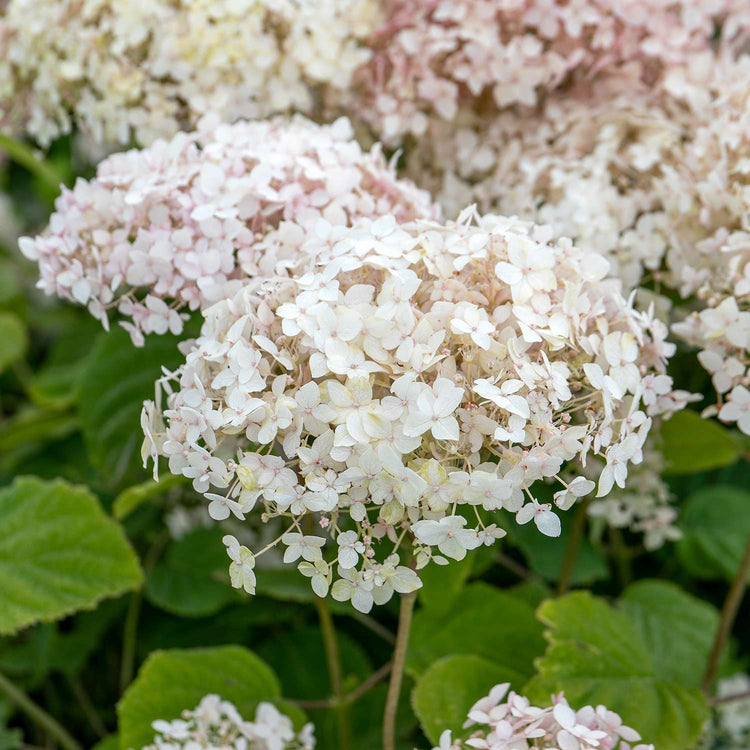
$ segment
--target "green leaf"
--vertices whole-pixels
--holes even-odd
[[[642,580],[628,587],[619,602],[621,608],[635,626],[653,659],[655,673],[684,686],[699,687],[712,646],[719,619],[719,613],[715,607],[685,592],[675,584],[656,580]]]
[[[646,742],[651,742],[661,750],[683,750],[694,745],[709,714],[706,702],[700,691],[677,683],[670,679],[671,675],[660,672],[662,659],[654,656],[651,643],[645,640],[641,634],[644,624],[636,625],[624,612],[615,610],[604,601],[588,592],[575,592],[559,599],[545,601],[538,610],[539,617],[549,628],[546,634],[549,644],[546,654],[536,661],[538,673],[523,690],[532,701],[547,702],[550,694],[563,691],[571,705],[578,708],[586,704],[603,704],[621,715],[625,723],[639,731]]]
[[[119,750],[120,742],[118,734],[112,734],[107,736],[95,744],[90,750]]]
[[[13,632],[34,622],[58,619],[76,610],[93,608],[102,598],[119,595],[140,585],[142,577],[137,559],[118,524],[106,516],[95,497],[85,488],[70,485],[60,480],[48,482],[30,477],[18,479],[0,493],[0,633]]]
[[[126,489],[117,496],[113,504],[112,511],[116,519],[123,520],[133,513],[136,509],[149,500],[162,494],[175,487],[187,484],[188,480],[180,475],[165,474],[157,481],[150,479]]]
[[[433,744],[437,744],[441,733],[446,729],[452,730],[454,739],[468,736],[472,730],[462,730],[462,724],[466,720],[469,709],[481,698],[487,695],[493,686],[508,681],[517,689],[521,686],[524,677],[513,670],[486,659],[475,656],[459,655],[445,657],[435,662],[419,678],[412,693],[412,704],[424,732]]]
[[[171,613],[191,617],[197,617],[211,615],[239,597],[237,591],[230,586],[228,578],[228,560],[225,548],[221,541],[223,534],[219,528],[197,529],[169,545],[163,560],[159,562],[149,574],[146,581],[145,594],[151,603]]]
[[[143,747],[153,741],[154,733],[152,722],[158,719],[172,720],[180,717],[182,711],[194,709],[205,695],[215,693],[232,702],[245,719],[253,720],[258,702],[279,699],[281,692],[279,681],[271,669],[251,651],[238,646],[181,650],[156,651],[149,656],[138,675],[117,706],[121,750]]]
[[[183,359],[176,347],[177,339],[172,336],[149,336],[143,348],[135,348],[125,330],[118,330],[101,336],[96,342],[81,379],[77,403],[82,428],[92,464],[116,483],[129,466],[140,463],[139,449],[143,439],[140,424],[140,417],[143,401],[154,397],[154,382],[160,375],[162,366],[174,369]]]
[[[514,596],[528,603],[535,609],[546,599],[553,595],[551,589],[545,584],[541,582],[529,579],[504,590],[509,594]]]
[[[0,312],[0,372],[2,372],[17,361],[22,358],[26,350],[28,343],[26,328],[23,323],[15,314],[6,312]]]
[[[435,610],[446,611],[450,609],[454,601],[464,587],[472,569],[473,557],[468,555],[461,561],[452,561],[447,565],[429,565],[419,572],[423,585],[418,591],[418,596],[422,606]]]
[[[416,675],[422,674],[434,661],[444,656],[460,654],[481,656],[516,672],[526,679],[533,673],[533,660],[544,651],[543,628],[535,618],[533,608],[525,601],[483,583],[475,583],[467,587],[455,600],[449,613],[424,609],[417,612],[414,618],[407,660],[407,670]]]
[[[704,579],[724,578],[732,580],[740,564],[750,533],[750,492],[729,486],[715,486],[699,490],[687,499],[680,523],[683,535],[677,546],[678,554],[686,569],[696,577]]]
[[[728,430],[714,420],[703,419],[699,414],[689,409],[678,412],[662,424],[659,433],[666,467],[663,474],[692,474],[728,466],[738,458],[741,452],[741,447]]]

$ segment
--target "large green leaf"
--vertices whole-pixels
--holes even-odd
[[[162,366],[174,369],[183,358],[176,347],[177,339],[172,336],[149,336],[143,348],[134,347],[128,335],[121,329],[100,336],[95,344],[81,378],[77,401],[77,407],[91,462],[106,476],[117,480],[131,463],[135,463],[143,437],[140,426],[140,417],[143,401],[154,397],[154,382],[160,375]]]
[[[703,419],[699,414],[690,410],[683,410],[675,414],[661,426],[659,433],[661,440],[662,451],[665,461],[665,474],[691,474],[728,466],[738,458],[741,452],[741,444],[733,438],[729,431],[714,420]]]
[[[656,580],[642,580],[628,587],[620,600],[620,607],[634,624],[653,659],[655,672],[664,677],[682,685],[699,687],[712,646],[720,615],[715,607],[685,592],[675,584]]]
[[[687,499],[680,524],[684,536],[678,544],[678,553],[684,565],[691,574],[700,578],[724,578],[731,580],[734,576],[742,558],[750,533],[750,492],[729,486],[716,486],[699,490]]]
[[[407,669],[417,675],[421,674],[435,661],[444,656],[461,654],[482,656],[527,678],[533,673],[533,660],[544,651],[543,628],[535,618],[533,608],[527,602],[484,583],[475,583],[467,587],[454,601],[449,613],[427,609],[421,610],[415,614],[407,659]]]
[[[12,632],[34,622],[58,619],[76,610],[92,608],[103,598],[118,595],[139,585],[142,578],[138,562],[119,525],[104,513],[97,500],[86,488],[70,485],[60,480],[49,482],[30,477],[18,479],[0,492],[0,633]]]
[[[652,644],[642,637],[643,624],[638,626],[623,612],[615,610],[604,601],[588,592],[576,592],[556,600],[549,600],[542,604],[538,612],[540,618],[549,628],[546,634],[549,644],[546,654],[537,661],[538,674],[527,685],[524,691],[533,701],[548,702],[550,694],[563,691],[571,704],[577,708],[585,704],[603,704],[620,714],[625,722],[640,732],[645,741],[652,743],[661,750],[683,750],[694,745],[708,716],[708,707],[700,691],[672,681],[672,675],[660,672],[664,659],[655,657]]]
[[[468,555],[461,561],[452,561],[447,565],[429,565],[419,572],[423,585],[418,591],[419,600],[422,605],[435,611],[439,610],[446,611],[450,609],[454,601],[464,587],[472,570],[473,556]]]
[[[268,665],[250,651],[237,645],[213,648],[157,651],[151,654],[117,706],[121,750],[143,747],[153,741],[154,733],[152,722],[158,719],[172,720],[180,717],[182,711],[195,708],[206,694],[214,693],[233,703],[245,719],[253,720],[258,702],[279,699],[281,692],[279,681]]]
[[[18,360],[24,355],[28,342],[26,329],[22,321],[15,314],[6,312],[0,312],[0,372],[2,372]]]
[[[192,617],[206,616],[215,613],[227,604],[238,599],[239,593],[230,586],[228,576],[228,560],[225,548],[221,542],[223,534],[219,528],[195,530],[179,540],[171,542],[164,557],[148,575],[145,588],[146,596],[151,603],[174,614]]]
[[[437,744],[440,734],[446,729],[452,730],[453,738],[467,736],[472,730],[462,730],[462,726],[472,705],[483,696],[487,695],[492,687],[500,683],[509,682],[518,690],[523,682],[523,677],[513,670],[478,656],[459,655],[446,657],[435,662],[420,676],[412,693],[412,704],[425,733],[432,743]]]

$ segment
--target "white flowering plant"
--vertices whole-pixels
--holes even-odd
[[[750,573],[750,308],[748,94],[750,11],[745,0],[440,0],[412,3],[400,0],[0,0],[0,750],[741,750],[749,740],[747,580]]]

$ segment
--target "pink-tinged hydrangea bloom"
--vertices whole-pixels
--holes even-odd
[[[282,516],[290,528],[280,539],[318,594],[349,600],[362,611],[421,584],[415,573],[399,563],[398,551],[408,533],[420,569],[431,560],[461,559],[480,544],[491,544],[505,532],[492,521],[495,511],[510,511],[521,524],[533,518],[542,534],[560,534],[558,512],[596,486],[581,475],[585,465],[599,465],[598,496],[625,485],[629,465],[639,463],[652,418],[682,408],[686,395],[673,391],[663,368],[674,347],[665,342],[666,327],[650,315],[637,312],[619,293],[619,281],[606,278],[607,264],[601,256],[575,248],[569,241],[551,242],[548,230],[498,216],[481,217],[469,208],[456,222],[417,221],[400,225],[389,216],[344,227],[321,221],[306,231],[293,277],[255,281],[205,312],[205,323],[182,368],[160,381],[167,403],[145,404],[143,459],[165,457],[172,472],[192,478],[195,489],[205,494],[213,517],[242,516],[261,504],[264,519]],[[558,484],[557,508],[536,501],[531,488],[539,480]],[[338,565],[324,561],[319,545],[327,535],[339,545]],[[312,533],[302,519],[311,512],[321,519],[322,535]],[[669,386],[655,395],[646,380],[661,377]],[[241,557],[234,540],[226,540],[234,563]]]
[[[209,694],[204,697],[195,709],[182,711],[181,718],[172,720],[156,720],[151,724],[156,733],[152,743],[144,747],[143,750],[194,750],[198,748],[205,750],[237,750],[241,748],[248,750],[315,750],[314,726],[310,723],[306,724],[300,732],[295,732],[291,719],[269,702],[260,702],[257,707],[254,721],[245,720],[231,702],[221,699],[219,695]]]
[[[552,697],[552,704],[544,707],[533,706],[527,698],[512,691],[508,692],[510,683],[503,683],[494,687],[487,696],[476,702],[470,710],[464,728],[476,728],[467,740],[453,740],[449,729],[441,734],[439,746],[432,750],[465,750],[472,748],[483,750],[624,750],[654,750],[654,746],[641,743],[639,733],[623,723],[619,715],[602,705],[584,707],[577,711],[570,707],[562,693]]]
[[[434,122],[459,122],[466,112],[480,113],[485,118],[511,105],[534,106],[541,95],[574,78],[588,80],[594,76],[620,74],[623,68],[649,83],[667,68],[711,47],[718,23],[725,38],[733,39],[750,17],[743,0],[686,1],[654,0],[584,0],[562,3],[551,0],[434,0],[425,3],[408,0],[385,0],[384,19],[371,38],[372,58],[358,74],[361,115],[372,124],[379,137],[387,142],[402,140],[405,135],[423,136]]]
[[[147,333],[181,332],[183,321],[181,310],[203,308],[227,296],[235,279],[283,272],[285,264],[293,261],[297,239],[320,217],[334,225],[349,223],[358,217],[394,213],[399,221],[437,214],[427,194],[397,177],[377,147],[367,154],[352,138],[351,126],[344,118],[322,127],[300,117],[220,125],[215,119],[203,120],[198,132],[177,134],[170,142],[158,141],[148,148],[113,155],[100,163],[95,180],[79,179],[73,189],[64,189],[45,235],[22,239],[20,246],[26,256],[39,262],[42,290],[88,306],[90,312],[107,326],[109,310],[115,309],[128,321],[122,323],[138,344]]]
[[[225,120],[252,119],[293,111],[321,115],[327,99],[335,102],[348,90],[352,73],[371,57],[365,42],[379,20],[380,0],[129,0],[10,0],[0,20],[0,127],[29,134],[44,145],[76,126],[100,142],[127,144],[133,139],[142,146],[185,129],[193,129],[204,114],[217,113]]]
[[[504,112],[492,119],[463,119],[456,128],[442,125],[441,135],[410,151],[409,173],[417,182],[432,189],[449,214],[462,202],[476,202],[481,210],[496,211],[551,225],[555,236],[569,236],[581,247],[603,251],[627,289],[647,281],[659,289],[670,288],[687,300],[691,314],[678,310],[675,317],[684,318],[673,329],[681,338],[700,349],[699,360],[712,377],[719,400],[705,412],[748,432],[750,425],[738,400],[750,383],[750,233],[747,226],[750,141],[748,137],[750,57],[726,46],[715,52],[705,52],[669,69],[655,88],[638,87],[638,82],[608,79],[550,96],[537,114]]]

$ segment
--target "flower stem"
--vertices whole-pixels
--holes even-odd
[[[749,536],[743,557],[737,570],[722,608],[720,621],[718,626],[702,683],[703,693],[708,693],[712,688],[718,669],[720,660],[729,637],[743,597],[750,572],[750,538]]]
[[[31,147],[24,143],[11,137],[7,134],[0,133],[0,151],[4,151],[9,158],[36,176],[50,188],[56,196],[60,191],[60,186],[63,181],[55,168],[45,160],[39,158]]]
[[[22,691],[10,680],[0,673],[0,690],[15,704],[33,720],[53,737],[67,750],[82,750],[81,746],[76,741],[59,722],[40,707],[27,695]]]
[[[398,705],[400,696],[413,613],[416,600],[416,591],[402,596],[400,606],[398,627],[394,649],[393,666],[390,679],[383,720],[383,750],[395,750],[395,728]]]
[[[392,662],[388,662],[373,673],[355,688],[342,696],[339,702],[332,698],[319,700],[312,700],[290,699],[294,704],[304,709],[327,709],[334,708],[338,705],[347,705],[356,701],[374,687],[389,674],[392,668]]]
[[[320,624],[323,639],[327,665],[335,706],[338,732],[339,746],[342,750],[348,750],[351,746],[351,732],[347,704],[343,701],[342,670],[340,650],[337,636],[330,609],[326,600],[315,596],[314,600]]]
[[[567,544],[558,582],[557,591],[558,596],[563,595],[569,587],[583,535],[587,511],[589,505],[591,500],[590,496],[585,498],[579,503],[575,513],[571,530],[571,534]]]

